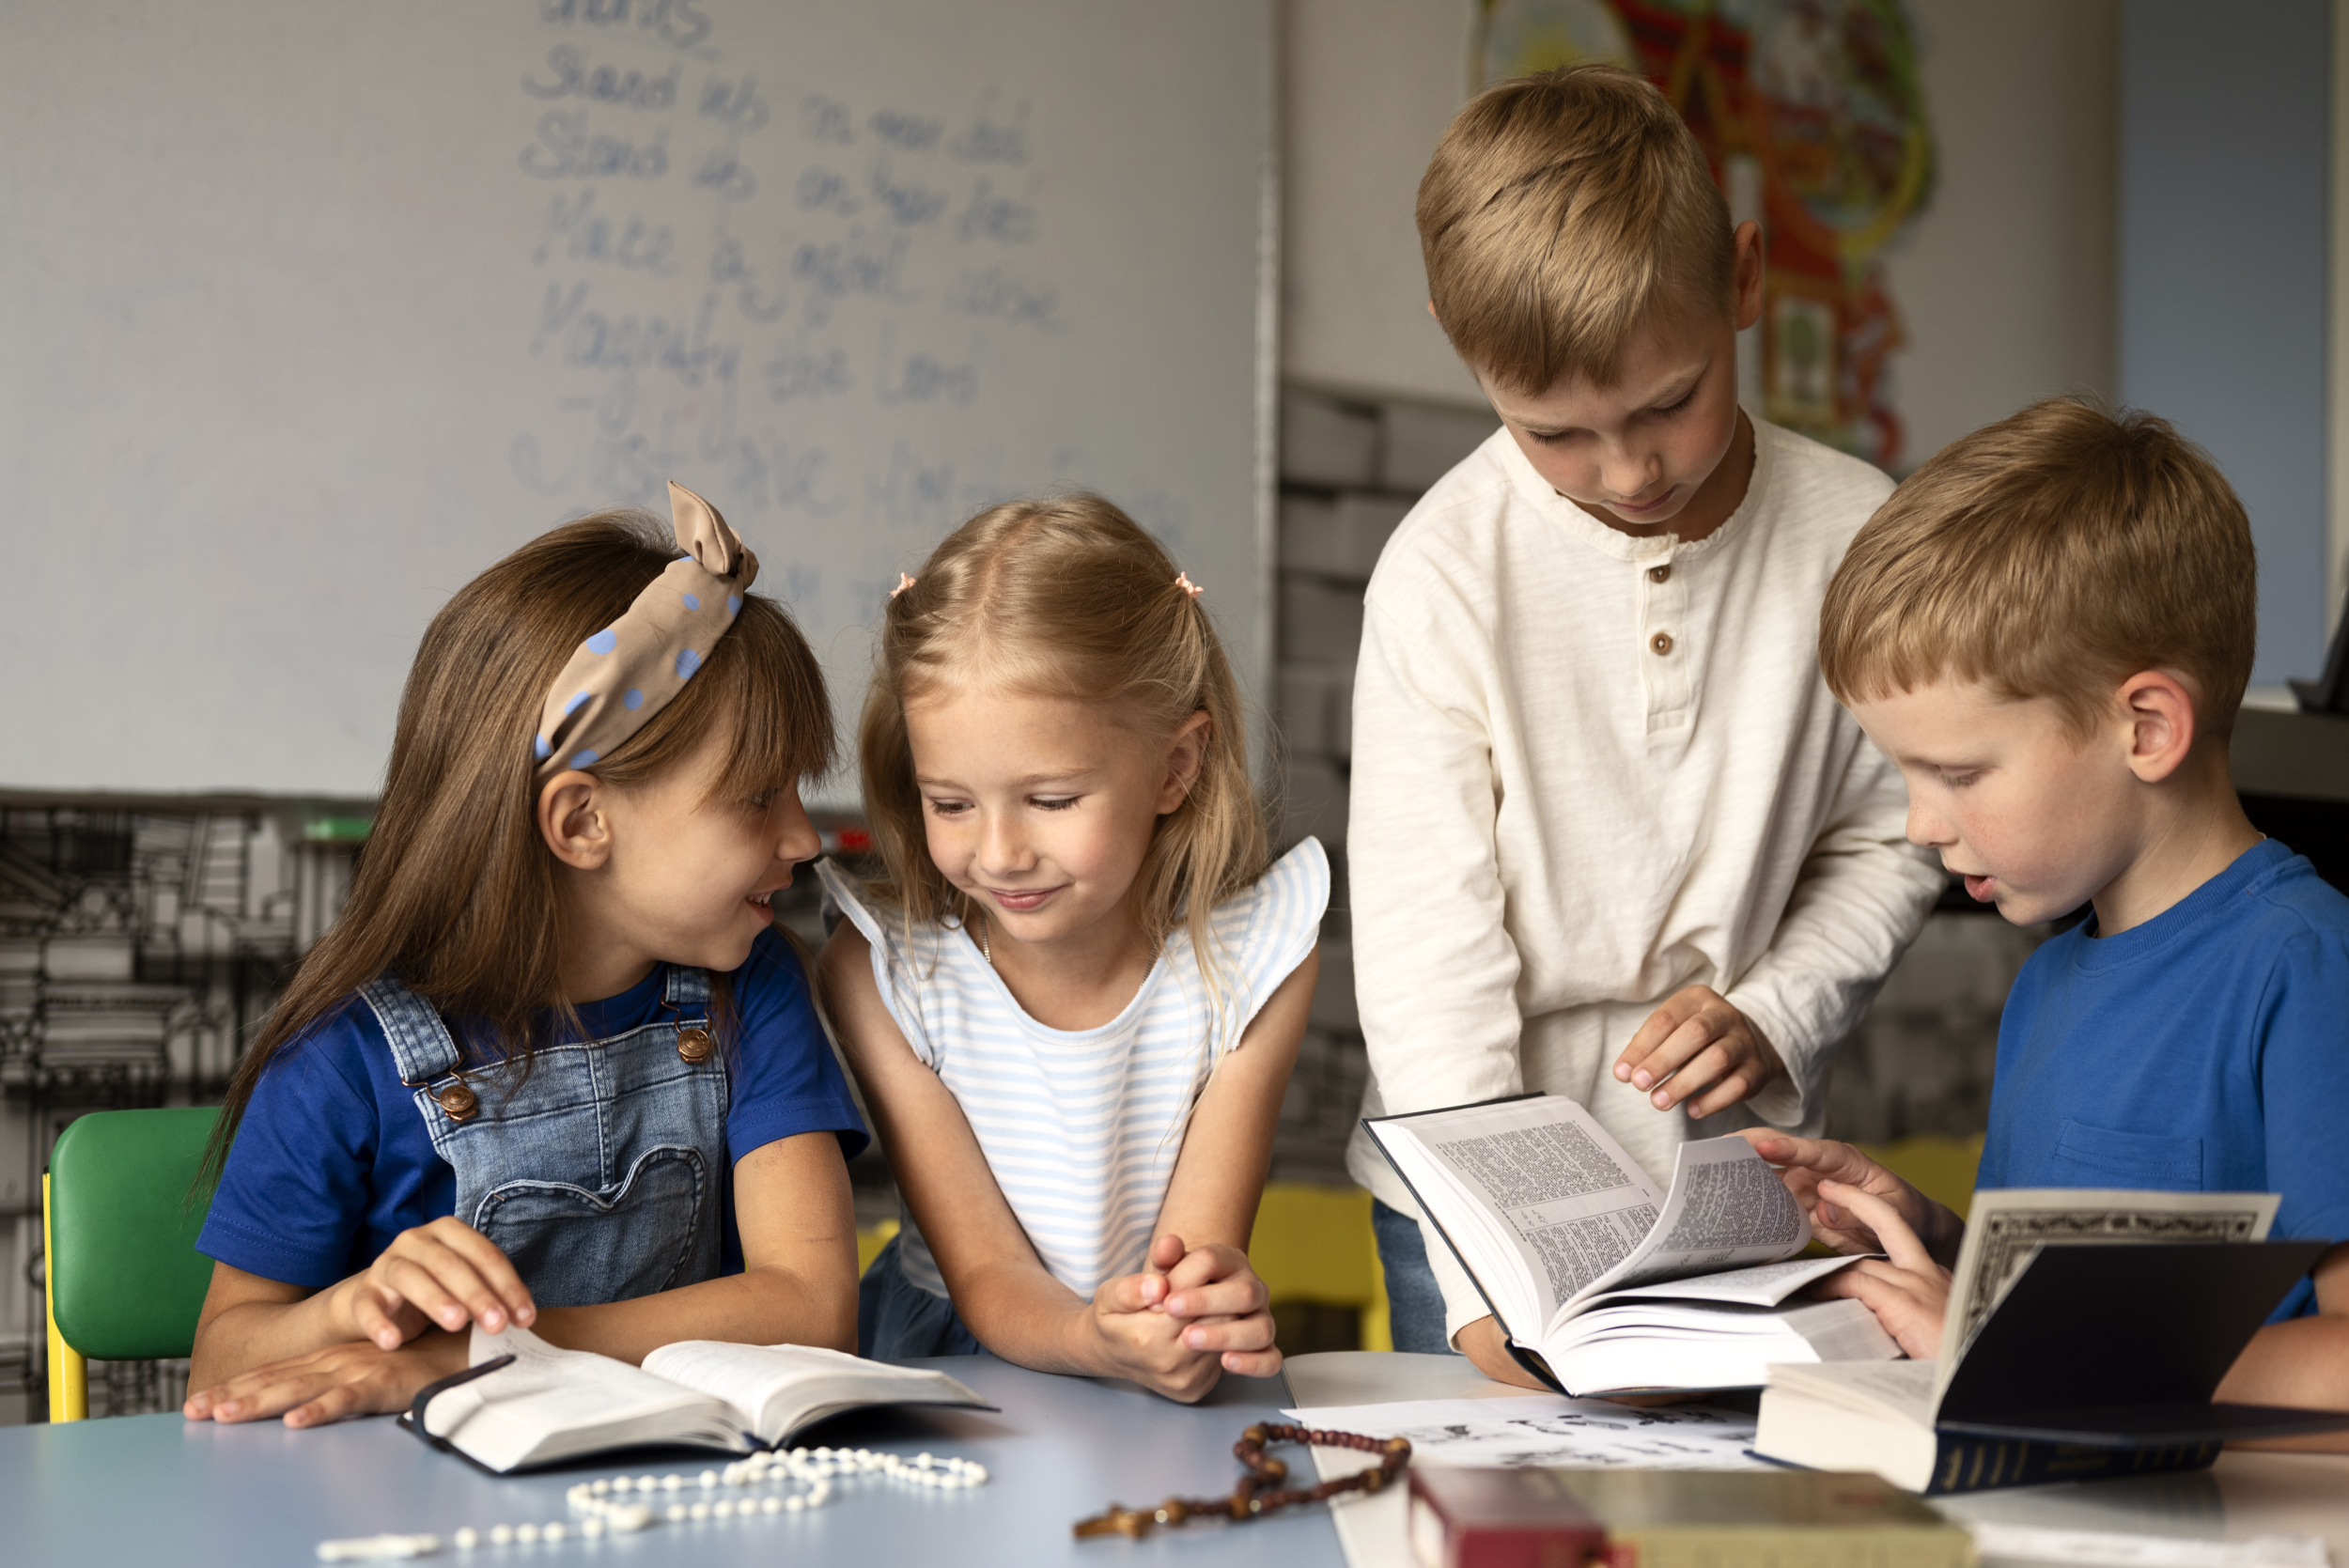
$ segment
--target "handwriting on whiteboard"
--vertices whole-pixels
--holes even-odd
[[[534,0],[544,47],[514,66],[516,243],[531,264],[535,296],[517,303],[522,348],[560,388],[541,408],[523,411],[509,451],[513,473],[533,490],[574,504],[659,504],[668,477],[692,475],[755,539],[762,518],[775,526],[779,582],[812,631],[853,613],[825,613],[822,569],[791,561],[791,539],[825,536],[823,554],[859,597],[892,579],[907,531],[936,536],[998,491],[978,430],[1019,412],[988,402],[1005,351],[1072,325],[1050,268],[1051,218],[1029,104],[980,84],[954,101],[865,101],[842,90],[804,61],[729,58],[717,7],[683,0]],[[863,559],[846,531],[875,536]]]

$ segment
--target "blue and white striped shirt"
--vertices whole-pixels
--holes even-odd
[[[1027,1015],[967,934],[952,924],[908,927],[893,909],[867,907],[853,885],[828,861],[817,866],[824,888],[870,943],[876,986],[908,1044],[956,1096],[1008,1203],[1051,1275],[1087,1298],[1103,1280],[1140,1270],[1181,1148],[1188,1118],[1212,1070],[1267,1001],[1315,947],[1330,890],[1328,862],[1318,841],[1308,839],[1285,855],[1254,884],[1216,908],[1213,925],[1220,996],[1209,996],[1185,927],[1177,925],[1135,996],[1116,1018],[1096,1029],[1069,1032],[1049,1028]],[[950,1294],[910,1214],[898,1246],[907,1279],[940,1296]]]

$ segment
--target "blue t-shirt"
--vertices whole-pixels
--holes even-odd
[[[2154,920],[2108,938],[2093,938],[2092,922],[2044,943],[2020,972],[2003,1014],[1979,1188],[2063,1187],[2279,1193],[2274,1237],[2343,1241],[2349,1234],[2349,901],[2280,843],[2266,840]],[[2304,1279],[2270,1321],[2313,1311],[2313,1286]]]
[[[367,1265],[399,1233],[454,1212],[455,1170],[439,1156],[372,1009],[355,997],[279,1051],[262,1073],[245,1112],[196,1248],[200,1252],[250,1273],[291,1284],[323,1288]],[[852,1157],[868,1141],[845,1079],[815,1015],[805,972],[789,942],[773,930],[762,935],[730,984],[739,1031],[731,1063],[726,1142],[731,1163],[768,1142],[813,1130],[836,1132],[845,1157]],[[625,993],[577,1007],[585,1039],[604,1038],[663,1020],[666,965]],[[721,1195],[723,1271],[739,1271],[740,1251],[730,1188]]]

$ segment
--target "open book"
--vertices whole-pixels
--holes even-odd
[[[1870,1471],[1911,1491],[1940,1493],[2207,1466],[2225,1441],[2349,1427],[2349,1415],[2213,1404],[2209,1396],[2270,1311],[2325,1250],[2326,1242],[2264,1242],[2279,1202],[2276,1194],[2006,1188],[1975,1193],[1945,1315],[1942,1357],[1887,1365],[1773,1366],[1763,1398],[1755,1447],[1766,1457],[1824,1469]]]
[[[803,1428],[835,1414],[866,1405],[906,1404],[994,1408],[957,1380],[934,1371],[889,1365],[822,1348],[792,1345],[755,1346],[711,1341],[682,1341],[652,1351],[640,1368],[598,1354],[560,1349],[518,1327],[492,1336],[474,1328],[470,1358],[473,1365],[511,1354],[513,1363],[432,1396],[425,1413],[428,1436],[444,1441],[490,1469],[503,1472],[623,1447],[674,1443],[742,1452],[784,1443]]]
[[[1901,1353],[1866,1307],[1848,1299],[1786,1304],[1802,1287],[1856,1261],[1846,1257],[1789,1261],[1810,1242],[1809,1219],[1778,1175],[1741,1137],[1684,1142],[1667,1195],[1580,1106],[1563,1097],[1535,1094],[1433,1111],[1365,1120],[1365,1126],[1486,1297],[1521,1365],[1569,1394],[1761,1386],[1773,1361],[1890,1360]]]

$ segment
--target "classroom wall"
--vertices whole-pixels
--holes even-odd
[[[2245,502],[2261,558],[2260,641],[2254,686],[2316,675],[2321,664],[2326,597],[2326,487],[2330,7],[2326,0],[2270,0],[2253,12],[2219,12],[2192,0],[2131,0],[2121,23],[2120,393],[2125,402],[2162,413],[2208,448]]]
[[[1940,162],[1933,201],[1887,266],[1910,346],[1894,359],[1899,405],[1910,429],[1904,467],[1968,430],[2045,395],[2075,389],[2108,394],[2114,386],[2112,287],[2117,0],[1910,0]],[[1411,216],[1417,182],[1438,136],[1466,96],[1472,0],[1284,0],[1283,376],[1317,387],[1437,400],[1474,400],[1477,392],[1424,309],[1424,284]]]
[[[1895,359],[1896,402],[1909,428],[1900,468],[1912,468],[1953,439],[2042,396],[2076,390],[2109,397],[2116,385],[2115,254],[2119,12],[2114,0],[1910,0],[1938,163],[1934,197],[1912,231],[1888,253],[1886,270],[1909,345]]]
[[[1413,218],[1417,183],[1437,140],[1466,97],[1472,0],[1283,0],[1282,80],[1283,189],[1283,375],[1325,389],[1481,403],[1481,395],[1425,308],[1426,293]]]

